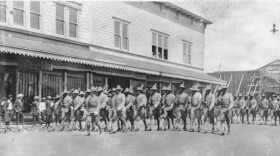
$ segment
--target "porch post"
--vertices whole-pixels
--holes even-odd
[[[39,71],[39,75],[38,88],[38,95],[40,98],[41,100],[42,94],[42,71]]]
[[[87,72],[86,75],[86,88],[89,89],[90,87],[90,73]]]
[[[19,88],[20,74],[18,68],[16,71],[16,97],[19,93]]]
[[[64,90],[67,90],[67,72],[64,72]]]

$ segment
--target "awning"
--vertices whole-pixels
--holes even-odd
[[[0,52],[4,53],[8,53],[21,55],[39,58],[43,58],[74,63],[110,68],[122,70],[148,74],[180,79],[185,80],[191,80],[201,82],[217,84],[226,84],[226,81],[219,79],[202,72],[198,72],[185,69],[180,69],[172,67],[165,65],[160,65],[155,63],[151,63],[122,57],[113,56],[106,54],[80,49],[64,46],[30,40],[22,39],[14,37],[5,37],[5,39],[0,42]]]

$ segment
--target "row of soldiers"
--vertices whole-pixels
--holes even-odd
[[[170,125],[172,125],[172,130],[176,131],[180,131],[181,120],[183,125],[183,130],[187,131],[187,118],[190,117],[190,124],[189,131],[194,132],[197,123],[197,131],[201,132],[201,124],[204,123],[204,133],[208,133],[208,123],[212,123],[212,132],[215,133],[214,125],[216,120],[218,127],[218,132],[224,136],[226,127],[230,135],[230,127],[231,113],[235,105],[233,97],[227,90],[228,86],[221,86],[218,90],[216,95],[212,94],[210,86],[206,86],[204,95],[201,94],[197,84],[190,88],[192,94],[188,95],[185,91],[185,87],[183,82],[179,87],[178,94],[174,95],[172,92],[171,85],[161,88],[161,95],[159,92],[156,84],[151,87],[151,97],[147,99],[143,85],[136,88],[136,94],[133,90],[133,86],[124,90],[118,85],[110,90],[105,87],[92,87],[84,92],[77,89],[69,91],[63,91],[61,95],[57,95],[53,98],[49,96],[46,98],[42,98],[42,103],[37,95],[34,97],[34,101],[31,105],[31,112],[33,116],[33,125],[35,128],[39,120],[41,114],[42,123],[46,123],[47,130],[53,131],[54,129],[50,123],[54,121],[58,126],[60,131],[66,130],[71,131],[78,127],[81,131],[86,130],[88,136],[92,130],[101,133],[106,130],[111,133],[115,133],[119,131],[125,132],[129,129],[132,131],[139,131],[139,121],[143,122],[146,131],[151,131],[155,123],[158,131],[170,129]],[[13,105],[10,98],[3,104],[4,116],[4,120],[6,124],[5,130],[9,129],[9,124],[14,111],[16,115],[16,124],[22,123],[23,128],[22,101],[23,95],[19,94]],[[101,125],[103,121],[105,126]]]

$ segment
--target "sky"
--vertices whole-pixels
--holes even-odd
[[[220,71],[227,71],[250,70],[256,69],[277,59],[280,57],[280,32],[274,34],[270,31],[274,22],[276,24],[276,28],[280,28],[280,1],[268,0],[223,0],[185,0],[183,1],[169,1],[172,3],[192,12],[205,18],[213,22],[213,24],[207,26],[205,34],[205,68],[204,66],[205,72],[219,71],[219,67],[221,63]]]

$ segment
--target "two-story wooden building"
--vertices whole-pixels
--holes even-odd
[[[161,87],[172,82],[173,92],[177,86],[184,81],[187,88],[198,82],[202,87],[206,84],[224,84],[224,81],[208,75],[203,72],[204,64],[204,38],[206,26],[212,23],[211,22],[180,7],[168,2],[101,2],[79,1],[64,2],[56,1],[0,1],[0,96],[15,95],[22,92],[25,96],[25,109],[29,110],[28,105],[35,95],[43,96],[59,94],[63,89],[80,88],[84,91],[91,86],[103,86],[107,83],[110,88],[119,84],[124,88],[132,85],[136,87],[143,84],[148,87],[155,83]]]

